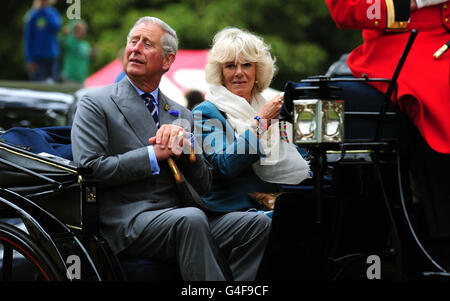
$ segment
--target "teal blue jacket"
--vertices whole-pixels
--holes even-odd
[[[257,192],[278,192],[278,185],[262,181],[253,171],[252,164],[260,159],[263,155],[260,151],[257,137],[249,130],[236,137],[234,130],[226,120],[225,116],[210,101],[204,101],[193,109],[195,132],[195,142],[202,145],[203,154],[214,168],[212,188],[210,192],[202,196],[209,209],[220,212],[227,212],[243,210],[257,207],[248,199],[248,193]]]

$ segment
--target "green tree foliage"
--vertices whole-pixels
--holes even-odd
[[[97,70],[118,56],[120,51],[124,47],[128,31],[139,17],[146,15],[156,16],[164,20],[176,30],[179,36],[181,49],[205,49],[210,47],[212,39],[215,33],[227,26],[235,26],[249,30],[263,37],[272,47],[272,53],[276,57],[278,70],[272,86],[282,90],[287,80],[297,81],[311,75],[323,74],[329,65],[343,53],[348,52],[361,42],[360,33],[356,31],[339,31],[331,19],[324,0],[286,0],[282,1],[270,0],[213,0],[209,1],[199,0],[81,0],[81,4],[81,17],[89,23],[88,34],[88,41],[98,49],[98,54],[91,67],[91,72]],[[2,1],[3,20],[10,19],[13,15],[12,22],[6,26],[2,26],[0,33],[3,41],[0,45],[0,55],[5,59],[1,60],[0,79],[26,79],[22,52],[23,16],[31,5],[31,1]],[[64,0],[59,0],[56,5],[67,24],[66,10],[71,5]]]

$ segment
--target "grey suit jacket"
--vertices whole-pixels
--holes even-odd
[[[147,148],[149,138],[155,135],[157,130],[152,117],[142,99],[126,78],[119,82],[93,91],[83,96],[78,105],[72,128],[72,145],[74,160],[78,165],[92,169],[92,178],[101,183],[99,210],[100,210],[100,231],[117,254],[133,242],[156,215],[161,213],[160,209],[168,209],[181,206],[181,201],[177,192],[172,174],[166,161],[159,162],[161,171],[159,175],[152,175]],[[200,194],[210,189],[212,175],[211,168],[200,154],[193,165],[187,159],[188,155],[182,155],[176,162],[185,177]],[[181,119],[187,120],[183,126],[193,133],[193,118],[190,111],[168,98],[160,92],[159,97],[159,116],[161,126]],[[171,109],[177,110],[181,113],[178,118],[168,113],[165,109],[167,103]]]

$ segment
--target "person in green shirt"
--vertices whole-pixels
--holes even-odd
[[[73,24],[69,24],[64,30],[64,36],[62,40],[63,50],[64,51],[63,60],[62,77],[64,81],[74,81],[82,84],[88,75],[91,56],[91,46],[85,38],[86,37],[87,25],[83,20],[76,20]]]

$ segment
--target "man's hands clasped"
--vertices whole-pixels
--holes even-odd
[[[190,134],[181,127],[176,125],[170,124],[163,124],[157,132],[155,136],[149,139],[149,143],[153,145],[155,155],[158,161],[166,160],[171,157],[179,158],[183,152],[183,150],[190,150],[191,145],[190,138]]]

